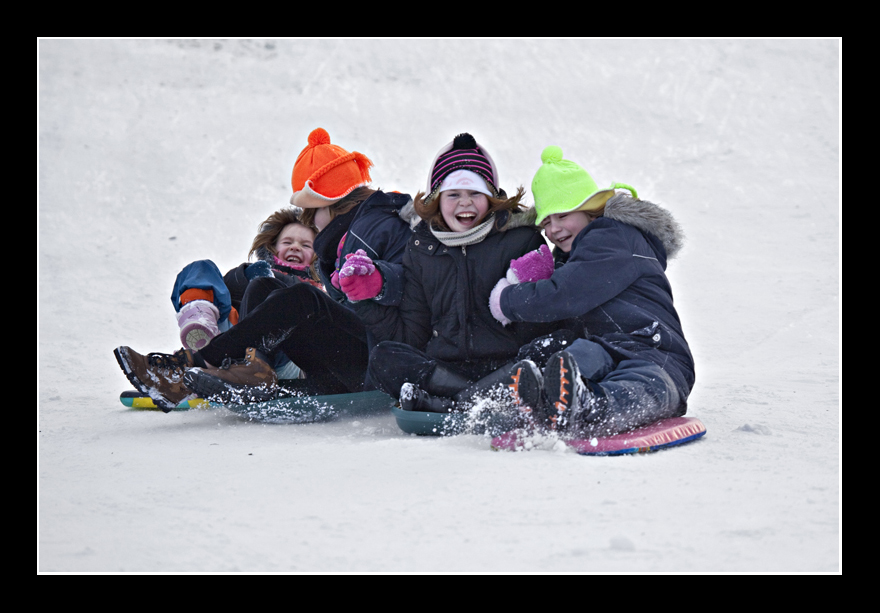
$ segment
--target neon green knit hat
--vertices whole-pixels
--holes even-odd
[[[542,164],[534,176],[531,187],[537,213],[536,225],[540,225],[548,215],[571,212],[577,210],[592,211],[601,208],[614,194],[616,188],[628,189],[634,197],[638,197],[634,188],[624,183],[613,183],[608,189],[600,189],[589,173],[576,163],[562,158],[562,148],[552,145],[545,148],[541,154]]]

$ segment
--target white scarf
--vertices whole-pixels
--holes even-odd
[[[470,230],[463,232],[447,232],[436,230],[432,227],[430,229],[433,235],[443,244],[450,247],[468,246],[482,241],[492,229],[494,222],[494,213],[483,222]]]

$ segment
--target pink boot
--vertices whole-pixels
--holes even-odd
[[[194,351],[204,348],[219,332],[218,323],[219,311],[215,305],[205,300],[194,300],[182,306],[177,316],[178,323],[180,328],[180,338],[184,346]]]

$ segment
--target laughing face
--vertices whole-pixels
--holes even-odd
[[[462,189],[454,189],[440,192],[440,211],[443,219],[452,232],[462,232],[472,229],[484,220],[489,207],[489,203],[486,195],[477,191]]]
[[[284,227],[275,243],[276,257],[292,266],[310,265],[315,255],[313,247],[314,234],[312,230],[302,224],[292,223]]]
[[[574,238],[594,219],[584,211],[574,211],[572,212],[549,215],[542,221],[541,226],[544,231],[547,238],[557,247],[564,252],[570,252]]]

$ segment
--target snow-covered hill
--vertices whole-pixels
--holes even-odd
[[[38,40],[38,572],[147,571],[613,572],[841,572],[841,40]],[[375,161],[374,186],[413,193],[423,187],[433,154],[457,133],[469,130],[492,152],[506,189],[529,185],[544,147],[555,143],[603,184],[621,180],[674,212],[689,240],[668,271],[698,370],[689,412],[705,422],[709,432],[699,443],[647,456],[589,459],[566,452],[493,453],[478,435],[437,439],[405,436],[390,416],[319,425],[269,426],[245,422],[225,411],[133,412],[120,407],[118,393],[129,387],[111,353],[118,344],[144,351],[170,351],[180,346],[169,296],[174,276],[189,260],[211,258],[225,271],[244,260],[259,221],[288,202],[292,164],[310,130],[321,126],[346,149],[361,151]]]

